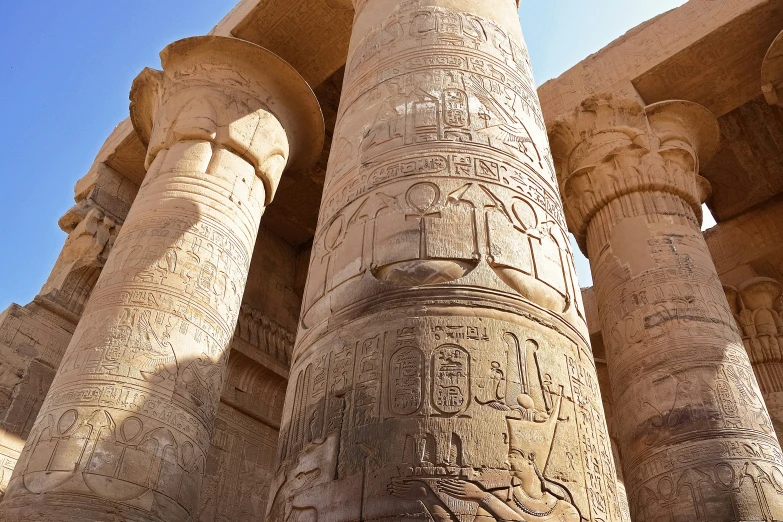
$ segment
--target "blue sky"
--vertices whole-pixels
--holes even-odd
[[[134,0],[13,2],[0,0],[0,17],[4,27],[0,37],[0,140],[3,150],[0,179],[0,311],[12,302],[28,304],[44,283],[66,238],[56,221],[73,205],[73,185],[87,172],[100,146],[116,124],[127,116],[128,93],[132,80],[145,66],[159,67],[158,52],[170,42],[188,36],[207,33],[233,6],[236,0]],[[640,23],[660,13],[685,3],[681,0],[521,0],[520,15],[538,83],[558,75]],[[590,285],[588,264],[583,259],[579,264],[581,286]]]

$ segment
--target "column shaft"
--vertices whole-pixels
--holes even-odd
[[[86,307],[12,477],[0,514],[0,521],[64,520],[169,522],[197,520],[202,480],[228,356],[227,348],[236,324],[260,220],[290,154],[285,104],[296,95],[276,96],[278,89],[265,84],[266,76],[299,89],[299,103],[317,111],[317,105],[308,87],[287,64],[257,46],[226,38],[205,37],[179,41],[162,53],[165,73],[147,70],[134,82],[132,117],[142,140],[149,141],[148,172]],[[277,101],[274,115],[267,107]],[[317,146],[317,129],[311,134]]]
[[[718,522],[757,520],[771,521],[783,518],[783,456],[701,230],[701,203],[709,194],[707,181],[698,176],[699,161],[707,161],[715,150],[719,133],[717,123],[707,110],[692,103],[671,101],[644,108],[635,103],[600,96],[586,101],[568,120],[553,125],[552,136],[571,227],[590,258],[607,356],[626,485],[633,520],[692,520]]]
[[[312,258],[281,432],[279,480],[271,488],[269,520],[561,520],[620,520],[613,460],[569,244],[544,127],[514,0],[438,0],[418,1],[371,0],[359,2]]]

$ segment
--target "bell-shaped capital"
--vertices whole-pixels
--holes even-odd
[[[187,140],[209,141],[234,153],[253,165],[265,185],[268,203],[272,200],[283,171],[300,172],[308,169],[314,164],[322,150],[324,138],[324,124],[319,104],[310,87],[292,66],[270,51],[249,42],[233,38],[206,36],[180,40],[166,47],[161,53],[162,71],[145,69],[134,81],[130,96],[131,119],[138,136],[148,148],[146,163],[148,167],[160,151],[170,148],[175,142]]]
[[[777,301],[783,292],[783,286],[775,279],[764,277],[757,277],[746,281],[741,284],[738,289],[745,307],[751,310],[757,310],[766,309],[773,310]]]

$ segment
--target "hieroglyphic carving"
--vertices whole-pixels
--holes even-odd
[[[197,518],[207,457],[227,364],[229,343],[234,332],[262,213],[272,199],[286,164],[303,167],[314,157],[307,147],[319,147],[321,119],[313,93],[293,69],[266,50],[234,38],[204,37],[176,41],[161,54],[165,72],[145,70],[133,84],[131,112],[137,134],[149,144],[147,162],[149,170],[87,304],[11,480],[0,520],[32,520],[41,518],[111,520],[117,517],[148,521],[185,521]],[[30,502],[30,496],[45,493],[45,501]],[[277,105],[273,115],[266,104]]]
[[[590,258],[613,396],[615,425],[625,470],[624,476],[633,520],[691,520],[708,521],[775,520],[783,515],[783,491],[771,477],[783,462],[773,427],[700,228],[702,203],[709,193],[709,184],[699,174],[699,164],[713,155],[720,135],[716,120],[705,108],[689,102],[664,102],[647,107],[608,95],[595,95],[553,126],[550,132],[570,229]],[[611,447],[606,444],[599,454],[611,455]]]
[[[270,494],[270,516],[279,517],[293,506],[306,506],[328,519],[346,515],[346,508],[374,512],[387,500],[368,496],[353,508],[330,503],[327,491],[342,495],[344,485],[364,480],[366,493],[380,488],[405,501],[405,510],[418,516],[439,513],[446,519],[462,520],[514,513],[524,518],[532,512],[542,520],[583,520],[620,520],[613,480],[615,473],[593,363],[574,346],[562,357],[553,349],[557,334],[534,332],[532,324],[524,328],[493,319],[462,319],[462,327],[454,327],[453,318],[411,320],[410,326],[391,330],[364,320],[363,335],[354,341],[342,337],[343,346],[309,354],[308,361],[294,377],[294,397],[288,399],[292,418],[282,429],[280,483]],[[386,369],[372,374],[380,393],[380,403],[369,400],[362,369],[366,370],[368,352]],[[485,332],[485,337],[463,338],[444,344],[441,338],[446,328]],[[372,448],[373,441],[401,425],[405,435]],[[440,431],[432,418],[452,419],[447,432]],[[488,493],[500,500],[504,507],[482,503]],[[312,464],[311,453],[324,457],[327,450],[329,459]],[[330,385],[318,384],[320,374],[328,377]],[[592,485],[589,489],[578,489],[581,480]],[[303,490],[303,473],[312,478]],[[339,489],[331,485],[334,476],[339,477]],[[333,418],[323,423],[324,410]],[[325,338],[328,342],[339,337],[332,333]],[[383,477],[388,477],[388,484],[377,483]],[[362,479],[369,465],[373,472]],[[500,429],[487,430],[488,423]]]
[[[590,496],[591,481],[583,466],[570,466],[566,454],[582,458],[584,436],[598,449],[605,423],[597,387],[585,399],[590,416],[577,420],[566,361],[569,356],[597,380],[587,344],[584,315],[559,195],[527,55],[512,2],[475,3],[466,0],[385,2],[370,0],[358,7],[348,62],[316,233],[281,433],[280,482],[271,494],[268,520],[350,520],[423,519],[471,522],[475,520],[620,520],[616,491],[603,486]],[[614,467],[606,467],[595,449],[590,472],[614,477]],[[326,375],[326,386],[313,385],[320,372]],[[479,503],[488,494],[491,507]]]
[[[34,301],[23,308],[13,304],[0,315],[0,462],[3,469],[0,478],[0,494],[4,494],[25,440],[28,436],[70,339],[74,325]]]
[[[432,357],[431,373],[432,377],[432,388],[431,395],[434,408],[439,412],[446,415],[455,415],[463,412],[469,407],[471,390],[470,385],[470,356],[466,350],[456,345],[445,345],[437,348]]]
[[[397,350],[390,360],[390,370],[389,391],[390,403],[389,408],[392,413],[403,416],[414,414],[421,408],[424,395],[423,387],[424,383],[424,363],[422,351],[416,347],[404,347]]]

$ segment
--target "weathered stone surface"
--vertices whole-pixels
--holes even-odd
[[[765,55],[783,25],[783,12],[778,1],[759,0],[719,1],[691,0],[638,26],[558,77],[542,85],[539,90],[545,119],[552,121],[574,109],[585,99],[595,94],[610,92],[648,105],[667,100],[689,100],[704,106],[720,119],[722,127],[729,131],[714,160],[702,173],[712,184],[714,197],[706,202],[717,222],[737,216],[783,189],[775,156],[752,148],[759,145],[766,151],[776,151],[781,121],[777,110],[758,108],[762,85],[761,70]]]
[[[584,305],[586,320],[590,334],[590,341],[596,366],[596,371],[610,439],[612,452],[617,474],[616,478],[618,491],[618,497],[623,521],[627,522],[631,521],[622,467],[622,455],[619,448],[615,414],[614,402],[603,340],[596,296],[593,288],[583,288],[581,292]]]
[[[4,493],[17,459],[45,397],[87,300],[91,293],[129,207],[120,202],[134,196],[137,188],[106,166],[94,176],[92,185],[84,188],[77,196],[77,204],[60,219],[59,224],[68,236],[49,277],[34,301],[24,307],[13,304],[0,318],[0,372],[5,376],[0,383],[0,428],[2,432],[2,467],[4,471],[0,478],[0,493]]]
[[[758,276],[770,277],[783,282],[783,214],[783,197],[778,196],[733,219],[724,222],[708,230],[704,234],[721,280],[727,285],[738,286],[746,280]]]
[[[262,48],[231,38],[203,37],[178,41],[161,53],[164,72],[146,70],[135,80],[130,114],[140,139],[149,142],[147,157],[148,172],[86,307],[13,475],[0,514],[0,520],[89,520],[188,521],[197,516],[213,427],[226,370],[229,342],[235,329],[261,216],[274,194],[284,169],[306,170],[320,153],[323,125],[317,103],[309,87],[289,65]]]
[[[221,402],[215,422],[212,440],[206,461],[204,483],[198,522],[221,522],[225,521],[252,522],[264,519],[270,485],[274,479],[274,461],[276,453],[278,434],[277,430]]]
[[[701,174],[710,181],[713,192],[709,204],[717,220],[722,222],[749,211],[753,206],[764,202],[783,191],[783,109],[766,104],[764,97],[760,95],[718,119],[721,129],[721,145],[717,154],[702,167]]]
[[[669,513],[672,520],[748,521],[783,518],[783,496],[776,485],[783,476],[783,457],[768,413],[701,231],[701,204],[709,193],[709,185],[698,173],[700,164],[715,153],[719,132],[716,120],[705,108],[691,102],[673,101],[642,107],[637,102],[599,95],[588,99],[568,117],[552,124],[550,134],[569,226],[590,258],[613,396],[614,424],[618,437],[633,520],[657,520],[660,513]]]
[[[430,520],[621,520],[613,460],[569,245],[542,118],[513,0],[368,1],[358,2],[338,119],[334,134],[281,430],[279,470],[270,493],[269,521]]]
[[[581,310],[541,121],[510,0],[357,1],[355,14],[350,0],[243,0],[211,33],[260,43],[290,62],[312,86],[326,119],[326,139],[315,169],[265,177],[264,191],[276,194],[256,240],[242,240],[253,253],[243,299],[229,303],[237,327],[218,316],[227,310],[201,288],[211,275],[168,272],[171,256],[149,256],[120,241],[122,268],[109,259],[122,226],[154,159],[189,142],[209,143],[214,165],[177,172],[175,213],[189,212],[179,196],[188,191],[202,195],[205,181],[227,180],[228,164],[258,167],[258,155],[236,124],[209,109],[219,97],[241,98],[229,76],[194,87],[188,125],[173,124],[160,106],[160,73],[147,71],[148,91],[136,90],[136,128],[127,119],[111,134],[75,190],[76,204],[59,222],[70,237],[35,302],[0,313],[0,493],[30,432],[59,459],[69,443],[87,451],[73,473],[54,458],[48,472],[17,472],[34,484],[74,474],[42,495],[20,494],[10,518],[32,505],[62,502],[52,520],[171,520],[226,521],[281,520],[503,520],[471,497],[477,487],[509,503],[508,520],[569,520],[577,510],[585,520],[630,520],[624,492],[627,483],[636,520],[778,520],[783,466],[759,398],[763,396],[775,427],[783,420],[780,395],[781,285],[783,281],[783,143],[781,41],[783,14],[778,1],[690,2],[641,25],[539,90],[545,117],[564,116],[592,94],[610,91],[633,100],[611,117],[604,106],[594,124],[623,127],[605,140],[615,164],[579,170],[564,187],[569,220],[583,248],[602,263]],[[162,301],[129,301],[121,308],[151,310],[150,329],[133,324],[127,347],[141,352],[170,343],[183,358],[215,362],[198,350],[193,328],[219,318],[222,343],[215,343],[222,390],[203,393],[201,375],[184,366],[169,384],[123,376],[123,386],[166,397],[169,411],[212,409],[199,422],[214,429],[193,448],[204,458],[180,484],[201,482],[202,495],[172,497],[167,480],[194,463],[184,443],[157,460],[145,494],[127,501],[97,502],[88,482],[109,475],[117,489],[133,482],[112,451],[143,458],[153,437],[181,422],[146,411],[130,413],[103,396],[77,412],[78,422],[68,429],[69,416],[44,435],[31,428],[68,343],[105,263],[133,299],[155,285],[177,290],[214,315],[171,312]],[[717,154],[699,170],[713,188],[708,202],[719,224],[704,235],[731,308],[724,304],[705,249],[694,230],[709,186],[691,172],[710,155],[692,119],[711,119],[692,105],[679,103],[647,108],[653,131],[637,118],[649,103],[680,98],[700,103],[718,116],[722,138]],[[540,477],[506,469],[509,451],[533,447]],[[254,212],[236,218],[213,206],[198,221],[229,219],[228,229],[247,239]],[[153,248],[183,231],[164,223],[156,239],[132,237]],[[565,386],[549,449],[539,445],[551,425],[560,384]],[[179,132],[155,134],[153,113],[162,116],[158,130],[179,125]],[[146,434],[129,441],[135,419],[143,420]],[[87,321],[112,307],[104,302],[87,310]],[[112,353],[120,370],[127,353],[115,344]],[[281,468],[273,461],[282,424]],[[172,173],[151,169],[153,186]],[[108,412],[111,420],[95,426],[95,412]],[[114,378],[105,374],[84,377],[89,383]],[[187,335],[169,328],[189,322]],[[354,19],[352,56],[345,66]],[[533,437],[520,443],[520,425]],[[127,326],[119,320],[107,338]],[[296,359],[293,338],[301,324]],[[221,196],[237,196],[226,184]],[[73,344],[86,343],[80,330]]]

